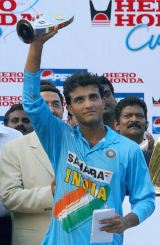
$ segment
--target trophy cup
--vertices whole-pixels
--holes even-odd
[[[26,43],[28,44],[33,42],[35,38],[35,36],[41,35],[54,31],[56,26],[60,29],[68,25],[73,22],[74,16],[70,16],[70,17],[62,15],[63,14],[58,14],[51,17],[40,15],[39,17],[34,20],[30,21],[25,19],[22,19],[17,22],[17,28],[16,26],[17,33],[21,40]]]
[[[155,187],[155,191],[156,195],[160,195],[160,138],[159,138],[153,151],[149,165],[149,169],[152,182],[153,183]]]

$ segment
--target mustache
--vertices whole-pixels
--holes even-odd
[[[95,112],[95,110],[93,109],[88,109],[90,110],[86,110],[85,113]]]
[[[128,128],[137,127],[139,129],[141,129],[141,126],[136,122],[132,123],[131,122],[128,126]]]
[[[27,129],[22,125],[20,125],[15,128],[15,129],[19,131],[23,134],[27,133]]]

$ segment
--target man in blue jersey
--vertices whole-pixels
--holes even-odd
[[[81,244],[86,245],[90,244],[90,240],[92,220],[92,214],[95,209],[102,209],[106,207],[115,208],[116,214],[113,219],[106,219],[100,220],[102,233],[104,231],[113,233],[113,241],[106,244],[111,245],[122,245],[123,241],[123,232],[127,229],[137,225],[151,215],[154,209],[154,191],[143,155],[137,144],[122,136],[103,124],[103,113],[104,107],[103,90],[96,76],[86,73],[76,74],[67,79],[64,85],[64,93],[68,111],[76,117],[79,125],[72,128],[51,113],[48,108],[39,91],[40,83],[40,63],[43,46],[44,43],[53,36],[57,31],[38,37],[35,40],[30,46],[29,52],[25,68],[25,74],[23,94],[23,105],[31,120],[34,128],[53,166],[56,178],[56,187],[53,205],[53,216],[48,230],[42,242],[43,245],[77,245]],[[122,209],[122,205],[126,192],[128,188],[130,195],[131,213],[123,217]]]

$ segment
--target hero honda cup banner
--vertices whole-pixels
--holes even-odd
[[[53,14],[62,13],[74,15],[74,19],[73,23],[60,31],[55,37],[46,44],[43,52],[42,63],[42,78],[46,73],[52,81],[57,83],[58,79],[60,88],[67,77],[75,72],[83,70],[105,75],[111,82],[115,89],[117,100],[131,94],[136,95],[145,100],[147,104],[148,110],[149,131],[157,138],[160,134],[160,107],[159,76],[160,36],[159,28],[160,26],[160,0],[83,0],[79,1],[71,0],[5,0],[0,0],[0,46],[1,50],[0,69],[0,116],[2,117],[12,104],[21,103],[21,99],[23,79],[23,71],[28,49],[28,45],[24,44],[18,37],[16,30],[16,23],[22,18],[29,20],[38,14]]]

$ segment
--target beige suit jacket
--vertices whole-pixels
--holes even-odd
[[[52,213],[51,208],[51,204],[53,197],[50,184],[54,177],[52,167],[45,152],[44,151],[35,133],[34,132],[6,144],[2,153],[2,161],[0,167],[0,191],[4,205],[11,211],[13,226],[13,245],[39,245],[48,227]]]

